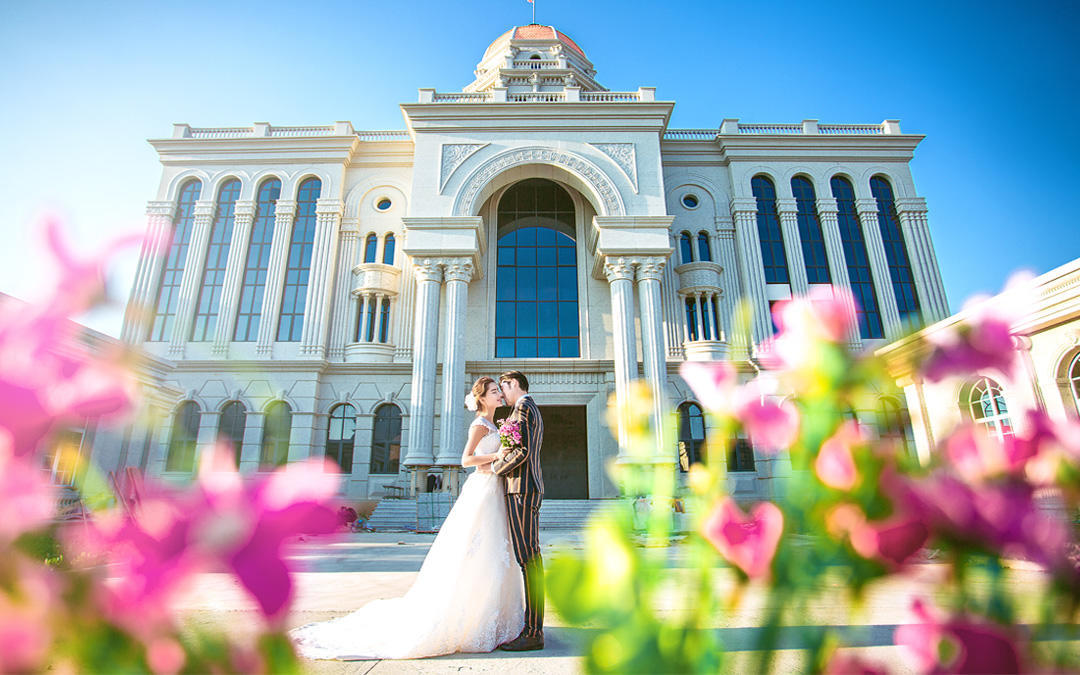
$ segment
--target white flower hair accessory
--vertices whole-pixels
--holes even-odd
[[[478,408],[477,399],[471,392],[465,396],[465,407],[471,412],[476,412]]]

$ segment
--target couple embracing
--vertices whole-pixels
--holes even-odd
[[[489,652],[497,647],[511,652],[543,649],[544,580],[538,533],[539,509],[544,494],[540,458],[544,425],[537,406],[528,392],[528,380],[521,372],[511,371],[500,376],[498,382],[487,376],[477,379],[465,403],[475,414],[462,457],[462,466],[477,468],[463,484],[458,498],[435,539],[412,587],[403,597],[372,602],[344,617],[304,626],[290,632],[301,654],[311,659],[407,659],[462,652]],[[503,435],[494,422],[495,409],[504,404],[514,406]]]

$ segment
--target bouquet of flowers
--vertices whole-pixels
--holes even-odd
[[[505,419],[499,423],[500,446],[508,452],[518,448],[522,447],[522,437],[520,424],[517,420]]]

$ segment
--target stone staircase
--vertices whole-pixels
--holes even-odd
[[[415,531],[417,527],[417,502],[413,499],[384,498],[380,500],[366,524],[378,531],[396,530],[401,531]]]
[[[540,511],[540,529],[582,529],[587,523],[590,515],[599,509],[609,509],[614,507],[616,500],[543,500]]]

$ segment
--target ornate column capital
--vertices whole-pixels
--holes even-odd
[[[316,213],[320,215],[326,214],[331,215],[341,215],[344,211],[344,204],[341,199],[333,198],[319,198],[316,203]]]
[[[861,218],[867,216],[872,215],[876,217],[878,214],[878,207],[876,199],[856,199],[856,209]]]
[[[148,216],[164,216],[172,218],[174,214],[174,203],[169,201],[147,201],[146,214]]]
[[[728,214],[722,214],[715,216],[714,221],[715,226],[718,232],[722,234],[726,231],[734,231],[734,221],[732,216]]]
[[[638,281],[653,280],[659,282],[662,278],[665,266],[665,262],[664,258],[657,256],[649,256],[638,259],[637,276]]]
[[[296,211],[296,202],[293,200],[288,200],[280,199],[276,202],[275,209],[275,214],[277,218],[294,216]]]
[[[443,278],[443,274],[439,259],[431,258],[419,258],[414,260],[413,267],[413,272],[417,282],[433,281],[440,284]]]
[[[235,202],[234,213],[236,218],[245,217],[254,217],[256,209],[256,202],[253,200],[243,200]]]
[[[829,197],[821,197],[816,200],[816,206],[819,216],[823,216],[826,214],[838,214],[838,206],[835,198]]]
[[[928,211],[925,198],[919,197],[896,198],[895,203],[898,213],[926,214]]]
[[[201,217],[211,218],[214,214],[215,206],[214,200],[198,200],[195,204],[193,211],[195,218]]]
[[[797,214],[798,209],[797,202],[794,198],[789,199],[785,198],[778,198],[776,201],[778,211],[781,215],[789,213],[793,215]]]
[[[741,215],[752,214],[756,214],[757,208],[757,200],[753,197],[739,197],[731,199],[730,204],[730,211],[733,218],[737,218]]]
[[[443,261],[443,277],[445,281],[461,281],[467,283],[471,281],[474,271],[474,267],[471,260],[467,258],[463,258],[455,259],[451,258]]]
[[[604,264],[604,272],[609,282],[612,283],[618,280],[634,281],[634,259],[622,256],[617,257],[606,257]]]

